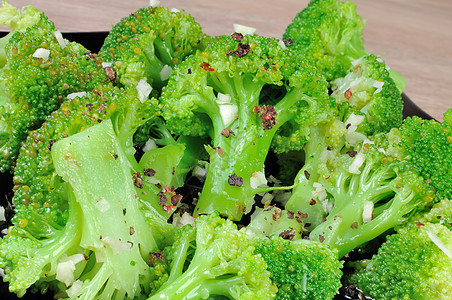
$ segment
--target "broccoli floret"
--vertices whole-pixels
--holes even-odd
[[[40,22],[45,21],[45,17],[43,13],[39,11],[32,6],[26,6],[20,9],[15,7],[7,2],[3,0],[0,9],[0,24],[6,26],[10,28],[10,32],[1,38],[0,39],[0,69],[5,65],[7,60],[6,55],[6,46],[10,38],[17,32],[23,31],[32,26]]]
[[[155,89],[160,90],[166,84],[168,77],[175,65],[179,63],[188,55],[194,52],[200,44],[200,39],[204,36],[200,26],[191,15],[187,14],[183,10],[174,12],[164,7],[149,7],[140,9],[115,24],[105,40],[103,45],[99,52],[99,56],[106,62],[111,62],[113,67],[117,72],[118,84],[135,87],[142,78]]]
[[[256,237],[252,242],[256,244],[254,253],[262,255],[268,266],[268,270],[271,274],[270,277],[279,289],[274,299],[333,299],[333,297],[338,291],[341,285],[342,267],[342,263],[338,258],[337,251],[319,242],[306,240],[302,239],[298,240],[288,240],[278,236],[274,236],[269,238],[262,238]]]
[[[26,138],[28,132],[39,127],[50,113],[58,108],[67,96],[73,93],[90,91],[100,84],[107,85],[109,81],[108,77],[102,66],[102,61],[80,44],[63,39],[50,21],[43,14],[38,23],[22,31],[17,31],[10,37],[6,49],[6,65],[0,71],[0,171],[4,172],[14,168],[20,146]]]
[[[238,230],[236,225],[232,221],[223,219],[214,213],[209,215],[203,215],[195,220],[195,226],[187,225],[181,228],[177,235],[175,243],[164,251],[165,257],[170,263],[170,272],[167,280],[155,294],[154,292],[149,299],[206,299],[210,296],[224,296],[230,299],[274,299],[277,290],[270,279],[267,265],[262,257],[254,253],[254,248],[250,242],[244,230]]]
[[[311,231],[310,238],[326,243],[340,250],[338,255],[343,256],[356,247],[405,222],[414,212],[422,210],[450,194],[451,177],[450,172],[451,165],[450,161],[452,146],[449,136],[450,126],[446,123],[441,124],[433,120],[424,120],[418,117],[413,117],[405,120],[400,129],[394,129],[386,135],[379,135],[372,141],[365,141],[352,152],[342,156],[342,165],[333,169],[319,177],[315,191],[318,196],[315,200],[324,210],[320,224]]]
[[[447,228],[452,230],[452,201],[448,199],[444,199],[439,202],[434,204],[430,209],[416,213],[413,217],[410,218],[410,222],[419,224],[432,223],[438,223],[447,227]]]
[[[452,272],[452,231],[443,225],[430,223],[422,224],[415,224],[411,223],[388,237],[386,242],[379,248],[378,253],[369,260],[361,263],[365,266],[353,276],[351,281],[359,287],[367,295],[380,299],[450,299],[452,295],[452,283],[450,279]]]
[[[342,156],[347,153],[354,155],[357,144],[379,133],[385,133],[401,125],[403,104],[401,95],[390,76],[383,61],[373,55],[364,57],[351,68],[346,76],[334,80],[332,84],[332,93],[337,105],[337,109],[326,122],[321,123],[311,128],[307,144],[303,147],[304,157],[304,164],[295,179],[295,187],[292,195],[286,205],[287,210],[302,211],[308,215],[306,222],[312,224],[311,230],[321,222],[325,213],[325,208],[314,203],[325,200],[321,195],[320,199],[312,196],[318,186],[318,179],[340,166],[342,162]],[[278,143],[274,149],[281,150],[290,145],[290,141],[279,136],[275,139]]]
[[[364,47],[364,43],[362,35],[364,30],[365,22],[356,11],[356,4],[350,1],[330,0],[312,0],[302,11],[298,13],[283,35],[284,39],[292,41],[289,47],[294,49],[312,61],[317,67],[323,71],[325,76],[329,81],[344,76],[346,72],[351,66],[353,61],[370,54]],[[401,93],[407,82],[402,76],[393,70],[390,70],[391,75]]]
[[[328,95],[327,83],[315,68],[301,61],[296,62],[291,51],[281,47],[277,40],[256,35],[243,35],[235,33],[231,36],[222,36],[212,39],[203,52],[199,51],[177,66],[164,89],[160,101],[163,108],[163,116],[170,131],[177,135],[206,136],[211,138],[211,145],[206,147],[210,157],[205,183],[194,214],[210,213],[216,211],[238,221],[243,214],[252,208],[254,195],[261,191],[252,184],[252,175],[263,171],[264,163],[274,136],[278,129],[286,123],[292,121],[307,127],[323,120],[334,103]],[[281,95],[270,100],[263,91],[268,89],[278,89]]]

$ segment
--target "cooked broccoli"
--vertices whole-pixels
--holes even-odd
[[[394,129],[387,134],[378,135],[374,140],[361,143],[354,151],[341,156],[343,164],[318,177],[313,204],[321,206],[324,210],[325,215],[318,216],[320,224],[310,232],[311,239],[321,241],[339,250],[339,255],[343,256],[356,247],[378,236],[388,230],[406,221],[409,215],[451,194],[450,160],[452,148],[451,140],[449,136],[451,125],[446,122],[442,124],[435,121],[413,117],[405,120],[400,129]]]
[[[6,63],[0,71],[0,171],[4,172],[14,168],[19,149],[29,132],[39,127],[50,113],[58,108],[67,95],[79,92],[90,91],[100,84],[108,85],[109,79],[103,69],[101,60],[80,44],[65,40],[52,24],[43,14],[39,14],[40,18],[36,24],[21,31],[16,31],[9,39],[5,47],[6,55]]]
[[[215,213],[208,215],[204,215],[195,220],[195,226],[187,225],[181,228],[177,234],[176,239],[173,245],[165,249],[165,257],[170,263],[170,272],[167,280],[157,292],[153,293],[149,299],[206,299],[210,296],[224,296],[230,299],[274,299],[277,290],[270,279],[270,274],[267,270],[267,265],[262,257],[254,253],[254,248],[244,230],[238,230],[236,225],[232,221],[223,219]]]
[[[0,261],[10,285],[10,290],[21,295],[34,283],[39,290],[56,288],[64,291],[69,286],[69,295],[91,298],[99,294],[108,298],[133,297],[141,293],[148,295],[146,288],[152,277],[147,270],[146,256],[171,242],[173,226],[166,222],[173,207],[182,199],[174,190],[163,185],[154,178],[155,173],[171,171],[175,166],[160,163],[156,169],[150,170],[136,161],[134,156],[133,135],[137,127],[156,115],[150,100],[141,100],[133,90],[126,91],[109,86],[103,89],[90,92],[85,96],[68,100],[48,118],[41,128],[31,133],[20,154],[14,178],[16,191],[13,201],[16,211],[8,236],[1,241]],[[68,265],[78,265],[68,278]],[[123,218],[127,223],[117,222]],[[129,255],[123,253],[124,248]],[[119,250],[121,256],[116,255]]]
[[[118,80],[121,85],[135,87],[143,79],[155,89],[160,90],[166,84],[168,77],[175,65],[182,61],[186,56],[196,51],[204,35],[199,24],[188,14],[183,11],[173,12],[164,7],[149,7],[140,9],[123,19],[113,26],[99,52],[99,56],[106,62],[112,62],[112,67],[116,70]]]
[[[312,226],[307,228],[311,230],[320,223],[325,215],[325,208],[320,205],[313,204],[323,200],[313,199],[313,193],[320,177],[324,176],[333,169],[338,167],[342,162],[342,156],[349,151],[355,151],[354,147],[359,143],[379,133],[387,133],[393,128],[399,127],[402,122],[402,101],[401,96],[385,67],[384,62],[374,55],[364,57],[351,68],[345,77],[334,80],[332,86],[332,93],[337,105],[337,109],[326,122],[321,123],[311,128],[307,144],[303,147],[304,159],[304,164],[295,178],[295,187],[292,195],[286,205],[287,210],[300,211],[308,215],[306,222]],[[280,136],[274,139],[277,143],[276,149],[285,149],[290,146],[290,141]],[[284,164],[281,168],[284,173]],[[290,164],[288,168],[293,168]]]
[[[350,280],[367,295],[380,299],[450,299],[452,295],[452,282],[451,278],[452,270],[452,231],[445,226],[437,223],[411,224],[399,229],[397,233],[390,235],[371,260],[361,262],[363,266]],[[451,212],[449,209],[448,214],[450,219]]]
[[[337,250],[333,249],[326,245],[319,242],[302,239],[296,240],[289,240],[285,239],[280,236],[275,236],[268,238],[262,238],[256,237],[253,241],[255,244],[255,254],[261,254],[268,266],[267,269],[270,273],[270,277],[279,289],[274,299],[333,299],[333,296],[338,293],[339,287],[341,286],[342,264],[337,255]]]
[[[289,42],[289,47],[294,49],[312,61],[317,67],[323,71],[325,76],[329,81],[344,76],[346,71],[351,67],[353,61],[370,54],[364,47],[364,43],[362,35],[364,30],[365,22],[356,11],[356,4],[350,1],[330,0],[313,0],[308,3],[306,8],[299,12],[286,29],[283,38],[292,42]],[[400,74],[391,69],[390,73],[400,92],[405,88],[406,81]]]
[[[207,136],[211,138],[211,145],[206,147],[210,157],[206,179],[194,214],[210,213],[216,211],[238,221],[243,214],[252,208],[254,195],[262,190],[253,184],[253,177],[261,173],[275,132],[287,122],[292,121],[307,127],[322,121],[333,103],[327,93],[327,83],[315,68],[308,64],[293,60],[293,53],[280,45],[277,40],[256,35],[243,35],[236,33],[230,36],[221,36],[211,40],[205,50],[196,53],[177,66],[164,89],[160,100],[164,118],[170,131],[177,135]],[[281,95],[276,98],[269,99],[263,96],[266,89],[278,89]]]

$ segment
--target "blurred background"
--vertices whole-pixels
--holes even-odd
[[[408,81],[405,92],[415,103],[436,119],[442,120],[442,115],[445,110],[452,107],[452,97],[449,89],[452,85],[452,0],[355,0],[358,13],[367,21],[364,33],[365,45],[368,50],[384,59],[388,65],[403,75]],[[218,0],[161,0],[159,4],[171,8],[185,9],[204,27],[204,32],[211,35],[228,34],[232,33],[232,24],[237,23],[257,28],[257,34],[280,38],[295,15],[307,5],[308,0],[230,0],[226,1]],[[123,17],[142,7],[150,5],[148,0],[100,0],[95,1],[89,0],[9,0],[14,6],[32,5],[45,12],[62,32],[106,31]]]

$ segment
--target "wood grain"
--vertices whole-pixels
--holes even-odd
[[[452,1],[448,0],[354,0],[360,15],[367,20],[364,35],[366,48],[374,54],[381,55],[390,66],[406,77],[408,83],[405,92],[416,104],[438,120],[442,120],[442,115],[447,108],[452,108],[452,98],[449,90],[452,84]],[[172,8],[183,8],[194,17],[203,26],[205,33],[213,35],[232,33],[232,24],[237,23],[256,27],[259,34],[280,38],[286,27],[297,13],[306,6],[308,0],[280,0],[276,1],[264,0],[193,0],[189,1],[175,0],[162,0],[160,4]],[[19,6],[30,4],[45,12],[61,31],[108,31],[114,23],[141,7],[147,6],[149,2],[144,0],[104,0],[100,1],[84,0],[59,1],[49,0],[10,0],[14,5]]]

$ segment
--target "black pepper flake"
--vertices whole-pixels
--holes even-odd
[[[312,224],[308,222],[306,224],[305,222],[305,227],[310,227]]]
[[[158,261],[167,262],[167,260],[164,255],[163,251],[156,251],[158,252],[154,252],[149,255],[148,262],[151,266],[155,264]]]
[[[159,199],[159,203],[158,204],[163,207],[166,204],[167,200],[166,192],[165,190],[161,190],[158,194]]]
[[[265,130],[269,130],[273,128],[278,122],[276,119],[277,112],[276,111],[272,105],[261,105],[263,106],[256,105],[253,109],[252,113],[255,113],[260,117],[262,121],[261,123],[264,129]]]
[[[322,244],[323,243],[325,239],[323,235],[319,235],[319,240]]]
[[[187,72],[187,74],[192,74],[192,71],[190,67]]]
[[[182,198],[182,195],[177,194],[177,195],[172,196],[171,199],[171,204],[175,206],[177,206],[180,202]]]
[[[118,155],[117,154],[113,154],[113,156],[115,160],[118,159]]]
[[[293,211],[289,211],[288,209],[287,213],[288,219],[294,219],[295,213]]]
[[[235,133],[229,128],[226,128],[221,131],[221,135],[222,135],[227,138],[231,135],[234,135],[235,137]]]
[[[358,151],[350,150],[346,152],[346,154],[353,158],[354,157],[356,156],[357,152]]]
[[[272,218],[274,221],[278,220],[281,216],[282,212],[280,208],[275,208],[275,210],[272,215]]]
[[[316,203],[317,202],[313,199],[311,199],[309,203],[311,206],[315,205]]]
[[[228,184],[232,186],[236,186],[239,187],[243,185],[243,178],[238,176],[234,173],[235,174],[230,175],[228,179]]]
[[[155,176],[156,172],[155,170],[151,168],[146,168],[148,169],[144,169],[143,174],[146,176],[151,177]]]
[[[172,169],[172,175],[175,175],[176,170],[174,166]]]
[[[250,49],[251,49],[249,44],[247,43],[239,43],[238,46],[237,50],[234,51],[234,54],[239,58],[246,56],[249,53]]]
[[[104,70],[107,77],[111,82],[113,82],[115,81],[117,77],[117,73],[115,69],[112,67],[105,67]]]
[[[241,41],[243,38],[244,37],[243,34],[235,32],[231,35],[232,39],[233,39],[237,41]]]
[[[289,45],[293,44],[293,40],[291,39],[284,39],[283,41],[285,46],[289,46]]]
[[[135,173],[134,172],[133,177],[134,185],[138,188],[142,189],[143,187],[143,180],[141,176],[141,173],[139,172]]]
[[[349,226],[353,229],[357,229],[358,227],[358,222],[354,222]]]
[[[53,146],[56,141],[57,140],[49,140],[48,147],[48,148],[51,152]]]
[[[283,231],[279,235],[280,237],[286,240],[293,240],[293,238],[294,238],[296,234],[296,230],[292,229],[291,229]]]
[[[127,211],[125,207],[123,210],[123,215],[126,215]]]
[[[350,123],[346,125],[346,129],[350,129],[348,128],[352,125]]]
[[[131,226],[129,230],[129,234],[132,236],[135,232],[134,227]]]
[[[96,62],[96,56],[94,54],[90,52],[86,52],[85,55],[87,60],[92,59],[94,59]]]
[[[310,173],[306,170],[305,169],[304,174],[306,179],[309,180],[310,176]]]
[[[330,146],[328,146],[327,149],[328,151],[332,151],[334,148]]]

